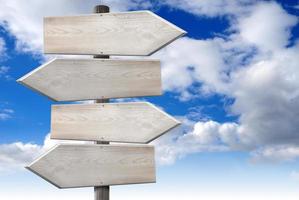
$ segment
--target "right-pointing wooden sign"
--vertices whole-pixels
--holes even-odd
[[[185,31],[168,22],[160,17],[149,11],[138,11],[134,12],[110,13],[75,16],[55,17],[48,17],[44,19],[44,49],[45,53],[64,54],[93,54],[116,55],[140,55],[144,56],[149,55],[155,52],[186,33]]]
[[[51,138],[54,139],[90,140],[99,141],[125,142],[134,143],[148,143],[180,124],[180,122],[151,104],[144,102],[137,102],[135,103],[116,103],[92,104],[56,105],[52,106],[51,127]]]
[[[44,21],[44,47],[45,53],[66,54],[93,54],[116,55],[139,55],[143,56],[150,55],[186,33],[185,31],[177,27],[151,12],[149,11],[137,11],[135,12],[110,13],[75,16],[57,17],[46,17]]]

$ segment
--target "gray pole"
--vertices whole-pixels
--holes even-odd
[[[109,200],[109,195],[110,187],[108,186],[101,186],[99,187],[94,187],[94,200]],[[94,7],[94,13],[108,13],[110,12],[110,8],[107,6],[103,5],[99,5]],[[99,99],[95,100],[95,103],[108,103],[109,101],[109,99]],[[94,58],[102,58],[109,59],[109,55],[94,55]],[[99,144],[109,144],[109,142],[97,141],[94,143]]]

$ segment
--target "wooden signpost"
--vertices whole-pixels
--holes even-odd
[[[108,59],[110,55],[150,55],[186,33],[186,32],[149,11],[143,11],[119,13],[109,13],[109,7],[100,5],[95,7],[96,14],[79,16],[57,17],[46,17],[44,21],[44,47],[45,53],[62,54],[91,54],[96,59],[55,59],[39,67],[18,80],[22,84],[56,101],[71,101],[94,100],[96,104],[75,104],[53,105],[51,116],[51,139],[84,140],[95,141],[95,144],[84,145],[72,144],[60,144],[47,152],[27,167],[31,171],[59,188],[88,187],[94,187],[95,193],[95,200],[109,200],[109,186],[114,185],[144,183],[152,183],[156,181],[154,151],[154,147],[149,145],[109,145],[109,142],[138,143],[148,143],[180,124],[180,122],[148,102],[128,103],[108,103],[110,98],[153,96],[161,95],[161,75],[160,60],[146,60]]]

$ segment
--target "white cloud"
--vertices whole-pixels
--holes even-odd
[[[37,157],[39,153],[40,153],[42,149],[39,145],[28,143],[24,144],[20,142],[15,142],[17,143],[7,144],[1,144],[0,147],[0,173],[15,172],[13,171],[18,170],[25,167],[24,166],[30,161]]]
[[[299,71],[297,67],[299,60],[298,56],[299,51],[299,47],[295,45],[295,47],[283,50],[284,51],[275,52],[273,56],[235,72],[231,85],[232,95],[235,99],[235,101],[231,108],[232,112],[235,114],[240,115],[240,122],[246,131],[246,135],[252,140],[252,143],[261,145],[266,144],[298,144],[298,135],[299,125],[298,117],[299,113],[297,109],[299,105]]]
[[[128,102],[142,102],[146,100],[143,98],[121,98],[119,99],[112,99],[111,102],[121,103]]]
[[[156,55],[162,59],[164,84],[166,90],[174,91],[183,96],[192,88],[192,92],[188,94],[188,98],[204,96],[208,93],[214,93],[223,95],[234,100],[229,107],[229,113],[240,117],[237,123],[220,123],[213,121],[207,121],[194,123],[193,130],[189,130],[182,136],[180,135],[170,139],[161,145],[160,151],[167,156],[163,159],[165,163],[172,163],[176,159],[189,153],[224,150],[246,150],[252,153],[252,161],[291,161],[299,157],[296,147],[299,143],[299,110],[299,71],[298,67],[299,59],[299,42],[289,48],[290,29],[297,23],[296,17],[289,14],[278,4],[274,2],[263,2],[251,7],[251,11],[238,17],[232,28],[239,30],[223,39],[215,37],[209,40],[197,40],[185,38],[179,40],[160,52]],[[201,83],[200,88],[194,88],[194,83]]]
[[[298,23],[298,17],[290,15],[278,4],[273,2],[268,3],[262,2],[264,3],[259,3],[252,8],[253,9],[249,16],[245,16],[238,20],[238,28],[240,32],[240,37],[248,43],[251,43],[261,49],[266,51],[273,50],[281,49],[288,45],[288,40],[290,36],[290,28]]]
[[[233,150],[239,150],[244,147],[239,144],[241,144],[240,140],[242,140],[242,131],[237,123],[229,123],[221,124],[217,122],[213,121],[197,122],[191,121],[187,119],[181,119],[184,125],[163,136],[153,143],[156,145],[157,158],[159,165],[164,165],[173,164],[176,160],[181,158],[189,154],[195,153],[206,152],[223,152]],[[182,132],[184,133],[182,136]]]
[[[284,145],[275,145],[273,146],[267,146],[260,149],[256,150],[251,153],[252,157],[251,160],[253,163],[264,162],[273,163],[284,162],[288,162],[296,160],[297,157],[298,159],[299,153],[299,148],[298,146]]]
[[[0,66],[0,79],[3,78],[5,80],[11,80],[12,78],[8,73],[10,69],[10,67],[4,66]]]
[[[251,4],[255,2],[251,0],[213,0],[214,1],[208,0],[164,0],[160,2],[169,6],[175,8],[181,9],[185,11],[196,15],[203,16],[213,17],[231,15],[243,14],[249,9]]]
[[[12,114],[14,113],[14,110],[10,109],[3,109],[4,112]]]
[[[0,37],[0,57],[4,56],[2,55],[5,54],[6,49],[6,45],[4,39]]]
[[[5,66],[1,66],[0,69],[0,77],[6,74],[8,73],[6,72],[8,72],[10,68]]]
[[[212,91],[221,90],[222,83],[227,78],[226,73],[227,67],[223,60],[223,56],[219,50],[221,42],[216,40],[198,40],[187,38],[181,38],[153,56],[161,59],[162,67],[162,77],[164,90],[174,92],[178,92],[182,94],[183,99],[187,100],[191,98],[189,89],[192,90],[192,85],[197,82],[202,82],[206,83],[199,92],[208,94]],[[200,88],[195,88],[193,89],[197,90]]]
[[[14,110],[10,109],[4,109],[0,110],[0,121],[4,121],[9,119],[13,117],[12,116],[14,112]]]

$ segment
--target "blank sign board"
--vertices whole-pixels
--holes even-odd
[[[61,139],[101,141],[116,142],[141,143],[148,143],[180,124],[180,122],[166,113],[149,103],[143,102],[137,102],[133,103],[116,103],[94,104],[79,104],[57,105],[52,105],[51,124],[51,139]]]
[[[156,182],[155,171],[154,148],[155,147],[146,145],[89,145],[67,144],[60,144],[42,156],[27,167],[30,170],[56,186],[60,188],[88,187],[95,186],[117,185],[124,184],[151,183]]]
[[[112,98],[129,97],[151,96],[162,95],[161,82],[161,72],[160,61],[156,60],[130,60],[108,59],[54,59],[29,73],[18,80],[22,84],[56,101],[74,101]]]
[[[186,32],[160,17],[149,11],[138,11],[134,12],[112,13],[95,14],[76,16],[50,17],[46,17],[44,20],[44,52],[54,54],[93,54],[116,55],[142,55],[140,56],[150,55],[186,33]]]

